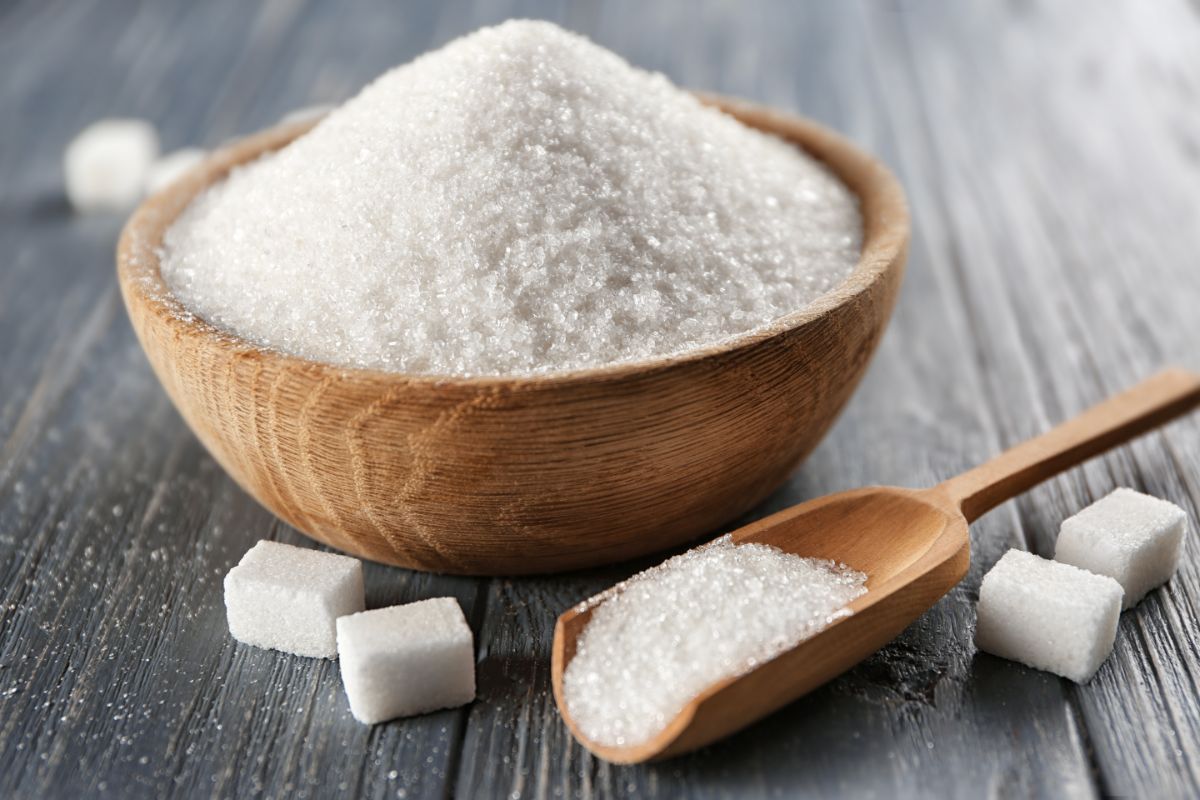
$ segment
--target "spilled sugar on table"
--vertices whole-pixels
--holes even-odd
[[[237,647],[225,632],[220,578],[257,538],[305,542],[239,491],[187,431],[153,378],[121,310],[111,258],[121,217],[72,217],[61,196],[58,160],[69,137],[93,119],[122,113],[154,119],[168,146],[209,145],[267,126],[292,107],[342,99],[379,72],[472,29],[511,16],[549,17],[683,84],[795,109],[846,133],[897,170],[912,203],[915,236],[897,312],[865,381],[832,433],[787,484],[744,521],[822,494],[866,484],[930,485],[1142,378],[1167,361],[1198,367],[1200,276],[1195,208],[1200,200],[1200,12],[1181,0],[1146,7],[1076,3],[593,4],[458,2],[429,6],[207,3],[30,2],[0,8],[0,104],[8,123],[0,137],[0,677],[0,797],[158,796],[573,797],[974,796],[979,794],[1195,796],[1200,790],[1197,618],[1200,583],[1194,533],[1174,581],[1123,616],[1114,655],[1084,688],[975,652],[970,638],[980,575],[1011,545],[1050,554],[1060,519],[1121,484],[1200,510],[1200,423],[1193,416],[1060,478],[993,512],[972,528],[973,566],[965,581],[889,646],[841,678],[739,735],[692,756],[634,768],[598,762],[570,739],[550,696],[549,655],[554,619],[565,608],[649,562],[542,578],[461,579],[366,565],[369,605],[448,595],[459,598],[476,634],[479,698],[471,706],[367,729],[350,719],[335,664]]]

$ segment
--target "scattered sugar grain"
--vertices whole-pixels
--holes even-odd
[[[341,675],[352,713],[361,722],[371,724],[394,718],[462,705],[474,699],[475,687],[473,634],[456,599],[446,597],[352,614],[337,619],[337,635]]]
[[[365,602],[361,562],[351,557],[268,541],[259,541],[225,577],[224,588],[230,634],[238,641],[258,647],[278,650],[303,656],[332,658],[337,656],[336,619],[363,610]]]
[[[976,645],[980,650],[1062,676],[1079,683],[1088,682],[1111,652],[1115,639],[1122,601],[1123,590],[1117,581],[1067,564],[1045,559],[1031,553],[1013,549],[1008,551],[984,577],[977,606]]]
[[[197,165],[203,161],[207,154],[204,150],[196,148],[183,148],[163,156],[153,163],[146,177],[145,194],[152,194],[160,191]]]
[[[1124,590],[1124,608],[1131,608],[1151,590],[1168,581],[1177,569],[1187,525],[1187,513],[1177,505],[1127,488],[1119,488],[1062,522],[1054,559],[1118,580]]]
[[[844,607],[865,592],[866,575],[834,562],[797,556],[763,544],[735,545],[727,535],[708,545],[679,555],[624,582],[585,607],[596,606],[563,677],[564,698],[571,717],[588,738],[606,745],[629,746],[644,742],[662,730],[694,696],[721,679],[744,673],[815,634],[850,612]]]
[[[642,71],[587,40],[544,22],[512,21],[472,34],[383,75],[289,146],[242,168],[198,198],[166,233],[161,270],[170,288],[191,312],[261,346],[340,365],[424,374],[509,375],[584,368],[676,353],[757,329],[802,308],[843,280],[860,258],[861,224],[856,198],[829,170],[788,143],[744,125],[656,75]]]
[[[83,130],[70,142],[65,152],[63,165],[67,198],[73,207],[81,212],[128,209],[140,199],[152,164],[159,155],[158,133],[149,122],[137,119],[105,119],[94,123]]]

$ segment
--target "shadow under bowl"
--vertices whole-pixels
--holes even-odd
[[[812,122],[738,100],[703,96],[742,122],[790,141],[828,166],[859,198],[864,224],[862,259],[843,283],[805,308],[754,332],[676,356],[598,368],[528,377],[461,378],[412,375],[339,367],[263,349],[207,323],[184,308],[162,279],[158,255],[164,233],[193,198],[238,166],[284,146],[313,126],[313,121],[280,126],[238,141],[144,203],[126,224],[117,251],[118,280],[133,327],[162,386],[199,439],[239,485],[278,516],[318,541],[360,557],[415,569],[462,574],[522,574],[561,571],[621,561],[679,545],[732,521],[768,496],[823,438],[861,378],[887,324],[901,280],[910,232],[902,188],[885,167],[838,135]]]

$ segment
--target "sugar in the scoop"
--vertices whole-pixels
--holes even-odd
[[[636,69],[609,51],[546,22],[512,21],[468,36],[383,75],[289,146],[242,168],[195,200],[165,235],[162,275],[183,304],[212,323],[260,345],[319,361],[410,373],[457,375],[509,375],[584,368],[675,353],[750,331],[802,308],[846,278],[861,254],[861,221],[855,197],[836,177],[793,145],[744,125],[656,75]]]
[[[648,740],[664,728],[693,697],[718,680],[746,672],[826,628],[832,621],[849,614],[845,607],[865,591],[866,575],[834,562],[797,556],[763,544],[734,544],[728,535],[700,548],[684,553],[636,576],[590,602],[597,606],[578,640],[577,649],[563,676],[564,701],[574,722],[589,739],[605,745],[631,746]]]

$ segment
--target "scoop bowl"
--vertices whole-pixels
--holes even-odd
[[[261,348],[204,322],[185,308],[162,280],[158,253],[166,230],[193,199],[235,167],[284,146],[316,123],[282,125],[234,143],[139,207],[124,229],[117,251],[118,279],[133,328],[160,382],[198,438],[238,484],[276,515],[318,541],[364,558],[416,569],[463,574],[520,574],[559,571],[620,561],[684,543],[735,518],[765,498],[818,443],[857,386],[886,326],[902,277],[910,227],[903,192],[885,167],[835,133],[803,119],[728,98],[703,97],[745,123],[788,140],[826,164],[859,198],[864,223],[862,259],[844,282],[809,306],[760,330],[677,356],[532,377],[461,378],[398,374],[323,364]]]
[[[756,543],[769,545],[799,556],[827,559],[847,564],[867,575],[867,592],[845,607],[851,613],[748,673],[720,680],[691,700],[664,729],[647,741],[618,746],[592,740],[572,717],[564,691],[564,673],[577,652],[578,641],[599,604],[568,610],[557,619],[552,654],[552,686],[560,713],[573,735],[593,753],[613,763],[635,763],[666,758],[697,749],[735,732],[827,682],[890,641],[961,579],[969,566],[968,524],[949,496],[940,490],[919,491],[894,487],[871,487],[819,498],[782,511],[732,533],[734,544]]]

